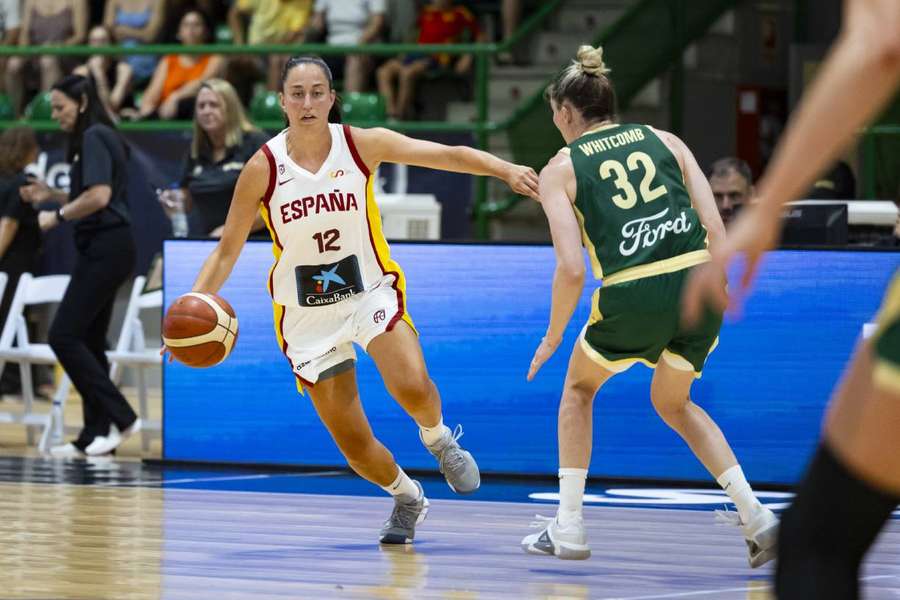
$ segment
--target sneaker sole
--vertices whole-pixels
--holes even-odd
[[[562,543],[554,541],[552,549],[546,550],[537,547],[532,544],[521,544],[522,550],[529,554],[544,556],[555,556],[563,560],[583,560],[588,559],[591,555],[591,551],[589,547],[585,545],[579,545],[566,543]]]
[[[448,487],[455,493],[463,495],[468,494],[474,493],[476,491],[480,488],[480,477],[478,481],[473,488],[464,490],[462,489],[458,489],[455,487],[448,481],[447,482]]]
[[[777,557],[777,553],[776,548],[772,547],[757,554],[749,558],[749,563],[750,567],[755,569],[760,567],[773,560]]]
[[[403,535],[389,534],[380,538],[379,543],[389,545],[397,545],[410,544],[413,542],[413,538],[409,538]],[[417,526],[424,521],[427,515],[430,504],[426,497],[424,500],[423,508],[416,520],[415,526]]]
[[[591,555],[591,551],[589,547],[580,545],[569,544],[561,542],[556,542],[555,547],[555,555],[562,560],[587,560]]]
[[[779,524],[776,520],[766,529],[758,533],[753,537],[752,542],[760,549],[757,554],[749,556],[749,563],[752,568],[757,568],[776,558],[777,554],[777,540]]]

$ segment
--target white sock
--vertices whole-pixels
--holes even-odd
[[[575,521],[582,519],[582,505],[587,473],[587,469],[569,468],[560,468],[558,472],[560,483],[560,504],[557,519],[558,523],[563,527]]]
[[[743,523],[748,523],[754,512],[760,505],[744,475],[740,465],[735,465],[727,470],[717,477],[717,482],[726,492],[732,501],[736,506],[740,517]]]
[[[449,428],[444,425],[443,418],[441,417],[440,421],[432,427],[426,427],[420,426],[420,431],[423,443],[429,447],[439,441],[446,433],[449,433]]]
[[[384,490],[393,496],[405,495],[415,499],[419,498],[420,491],[418,487],[410,477],[398,466],[398,474],[395,480],[387,486],[381,486]]]

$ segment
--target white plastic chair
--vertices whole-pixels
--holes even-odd
[[[50,412],[45,414],[33,413],[34,395],[34,385],[32,380],[31,365],[36,364],[54,365],[58,362],[49,344],[32,342],[28,337],[27,324],[24,311],[27,306],[60,302],[70,281],[69,275],[54,275],[38,277],[25,273],[20,277],[6,321],[0,334],[0,372],[7,362],[17,363],[20,368],[23,404],[23,412],[0,412],[0,422],[17,423],[26,425],[29,445],[33,443],[33,427],[43,428],[38,448],[44,453],[48,450],[51,443],[63,439],[63,413],[70,386],[70,379],[64,374],[55,392]],[[7,275],[3,274],[3,283],[5,288]]]
[[[110,375],[113,381],[118,383],[123,367],[136,367],[138,388],[140,416],[142,420],[142,448],[149,451],[150,435],[161,431],[161,421],[148,419],[147,388],[145,369],[149,367],[161,367],[162,359],[160,355],[161,344],[148,349],[140,316],[142,309],[162,309],[162,289],[144,293],[145,276],[137,276],[134,281],[115,350],[107,352],[110,363]]]

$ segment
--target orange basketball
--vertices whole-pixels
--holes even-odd
[[[228,302],[216,294],[190,292],[179,297],[168,309],[164,318],[162,335],[164,344],[177,360],[189,366],[201,368],[217,365],[229,355],[236,341],[238,333],[238,321],[232,308]]]

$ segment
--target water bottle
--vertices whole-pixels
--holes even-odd
[[[165,211],[171,220],[173,236],[177,238],[184,238],[188,236],[188,219],[185,210],[185,202],[184,193],[177,183],[173,183],[167,190],[158,190],[158,194]]]

